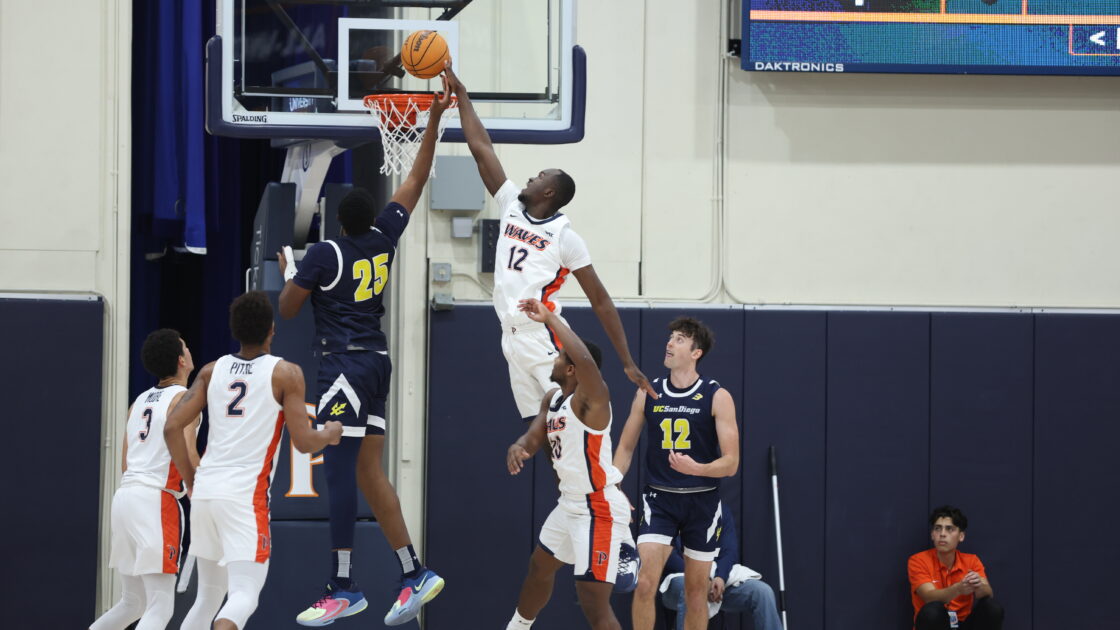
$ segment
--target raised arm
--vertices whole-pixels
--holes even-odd
[[[468,91],[453,71],[449,62],[445,70],[451,90],[457,95],[460,120],[465,139],[478,167],[481,178],[490,194],[494,196],[507,179],[489,135],[473,107]]]
[[[625,476],[632,461],[633,454],[637,446],[645,419],[644,410],[646,394],[643,390],[639,389],[636,393],[630,409],[629,415],[616,448],[612,464]]]
[[[444,112],[450,104],[451,94],[446,76],[442,76],[443,90],[432,103],[429,113],[429,120],[422,137],[420,146],[408,176],[404,180],[394,194],[391,201],[400,204],[411,214],[423,191],[429,176],[439,135],[438,131],[441,118]]]
[[[538,415],[531,422],[526,432],[513,443],[507,450],[507,467],[511,475],[516,475],[522,470],[525,461],[535,455],[547,440],[546,421],[550,401],[558,389],[554,388],[544,395]]]
[[[197,468],[200,461],[200,456],[197,449],[197,434],[201,421],[201,414],[198,414],[184,429],[184,438],[187,446],[188,456],[193,465]],[[174,397],[169,405],[169,410],[173,410],[187,393],[185,391],[179,393]]]
[[[591,264],[574,270],[573,274],[591,303],[594,312],[601,323],[623,365],[626,375],[633,383],[655,399],[659,397],[650,384],[648,379],[637,366],[631,355],[621,321],[615,305]]]
[[[190,455],[192,450],[187,443],[186,431],[197,419],[207,404],[207,389],[215,363],[211,362],[200,371],[188,390],[170,411],[164,427],[164,438],[173,461],[188,488],[193,488],[195,464]]]
[[[290,319],[296,316],[311,293],[311,289],[306,289],[296,284],[293,279],[295,275],[294,262],[288,260],[283,249],[277,252],[280,272],[285,275],[285,283],[278,298],[279,312],[282,318]],[[288,265],[292,265],[292,271],[288,271]]]
[[[739,434],[736,420],[734,402],[727,390],[720,388],[714,396],[712,405],[718,442],[720,447],[721,457],[709,463],[698,463],[688,454],[670,451],[669,460],[671,468],[684,474],[717,478],[733,476],[739,468]]]
[[[274,394],[282,406],[286,426],[289,432],[292,444],[302,453],[311,453],[319,451],[329,445],[338,444],[342,434],[342,424],[337,421],[328,421],[324,423],[324,429],[314,430],[307,421],[304,378],[301,368],[296,364],[286,361],[280,361],[274,370],[272,380]]]
[[[585,344],[554,312],[537,299],[520,300],[519,307],[531,320],[546,324],[553,332],[567,357],[574,366],[578,380],[573,397],[573,406],[584,424],[594,430],[603,430],[609,426],[611,417],[609,391],[602,377],[598,366]]]

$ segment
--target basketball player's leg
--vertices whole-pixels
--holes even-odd
[[[226,569],[219,565],[218,561],[196,555],[196,569],[198,580],[196,599],[182,622],[181,630],[209,630],[213,619],[221,607],[227,591],[228,581]],[[192,546],[194,543],[194,535],[192,531]],[[192,511],[192,525],[195,523]]]
[[[720,533],[722,526],[722,506],[717,489],[706,492],[682,495],[672,497],[681,507],[681,529],[680,536],[685,564],[685,600],[687,609],[684,630],[703,630],[708,624],[707,601],[710,584],[711,566],[718,554]]]
[[[90,630],[124,630],[143,615],[145,607],[145,595],[142,577],[120,574],[122,585],[122,596],[118,603],[102,615],[90,626]]]
[[[610,605],[610,597],[614,584],[604,582],[576,581],[577,596],[584,614],[593,630],[621,630],[621,626]]]
[[[221,606],[227,590],[227,577],[225,568],[218,564],[223,555],[223,546],[217,527],[218,518],[214,511],[213,500],[193,500],[191,508],[191,555],[195,556],[198,581],[196,598],[181,626],[181,630],[209,630],[212,621]]]
[[[239,630],[245,627],[246,623],[257,607],[260,592],[265,584],[269,565],[269,561],[261,562],[239,560],[227,563],[226,569],[228,576],[228,597],[226,603],[218,612],[214,624],[214,630]]]
[[[633,630],[650,630],[654,627],[656,611],[656,598],[662,572],[672,550],[672,542],[679,530],[679,521],[675,514],[681,508],[673,503],[678,499],[669,493],[654,490],[647,487],[641,498],[641,508],[642,517],[639,525],[638,550],[641,565],[632,603]]]
[[[521,418],[530,422],[539,411],[542,398],[546,392],[558,386],[551,379],[552,363],[558,353],[557,347],[552,342],[547,328],[542,327],[524,332],[504,333],[502,340],[502,350],[507,361],[511,389]]]
[[[357,462],[365,429],[365,403],[362,394],[368,388],[363,384],[372,377],[367,352],[326,354],[321,358],[317,383],[318,399],[315,411],[317,425],[329,420],[338,420],[344,424],[343,437],[339,444],[326,447],[323,452],[323,463],[327,486],[329,512],[331,573],[322,596],[296,616],[297,624],[308,626],[330,625],[336,619],[356,614],[365,609],[367,601],[352,578],[354,539],[358,505]]]
[[[385,403],[389,390],[391,366],[388,356],[378,353],[370,353],[374,361],[375,380],[370,381],[372,388],[362,394],[368,402],[366,432],[358,457],[358,483],[401,566],[401,590],[385,617],[385,624],[391,626],[406,623],[418,615],[422,606],[438,595],[444,586],[444,579],[422,564],[412,544],[403,516],[398,495],[385,472],[382,463],[386,430]]]
[[[516,610],[507,626],[507,630],[525,630],[530,628],[551,597],[556,572],[565,565],[574,565],[576,550],[572,534],[573,527],[580,525],[571,523],[571,515],[558,505],[549,515],[542,526],[537,544],[531,556],[527,573],[522,585]]]
[[[146,604],[144,612],[135,630],[164,630],[172,618],[174,610],[174,591],[176,578],[175,574],[159,573],[140,576],[143,581]]]

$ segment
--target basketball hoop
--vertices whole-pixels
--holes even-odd
[[[429,110],[436,96],[429,93],[395,93],[368,95],[363,100],[363,104],[375,118],[375,123],[380,131],[383,150],[383,163],[379,171],[384,175],[405,173],[411,169],[419,149],[423,135],[429,119]],[[444,112],[439,123],[437,142],[442,136],[450,116],[457,106],[457,101],[453,95],[451,104]],[[434,176],[434,159],[430,175]]]

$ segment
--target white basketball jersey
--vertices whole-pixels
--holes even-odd
[[[121,486],[134,485],[145,485],[178,493],[183,491],[182,478],[172,462],[163,434],[170,403],[181,392],[187,389],[177,384],[163,387],[154,387],[144,392],[134,401],[126,426],[127,452],[126,471],[122,477]]]
[[[266,354],[247,361],[234,355],[225,355],[216,361],[207,390],[209,429],[207,445],[196,473],[193,499],[220,499],[267,504],[284,421],[281,404],[275,400],[272,382],[273,369],[282,358]]]
[[[621,481],[623,476],[613,465],[613,451],[610,433],[610,421],[603,431],[595,431],[584,425],[571,408],[571,396],[564,397],[562,390],[557,390],[550,404],[546,425],[552,463],[560,481],[559,487],[562,495],[584,495],[596,492]]]
[[[590,256],[583,240],[571,227],[568,217],[559,213],[539,222],[528,216],[522,203],[517,198],[521,190],[508,179],[494,196],[501,210],[500,233],[496,248],[493,301],[498,316],[503,325],[529,325],[535,323],[517,308],[521,299],[536,298],[548,305],[553,312],[559,314],[562,306],[553,298],[570,273],[591,264]]]

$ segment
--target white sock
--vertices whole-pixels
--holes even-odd
[[[515,608],[514,614],[507,626],[507,630],[525,630],[531,627],[535,620],[523,618]]]

